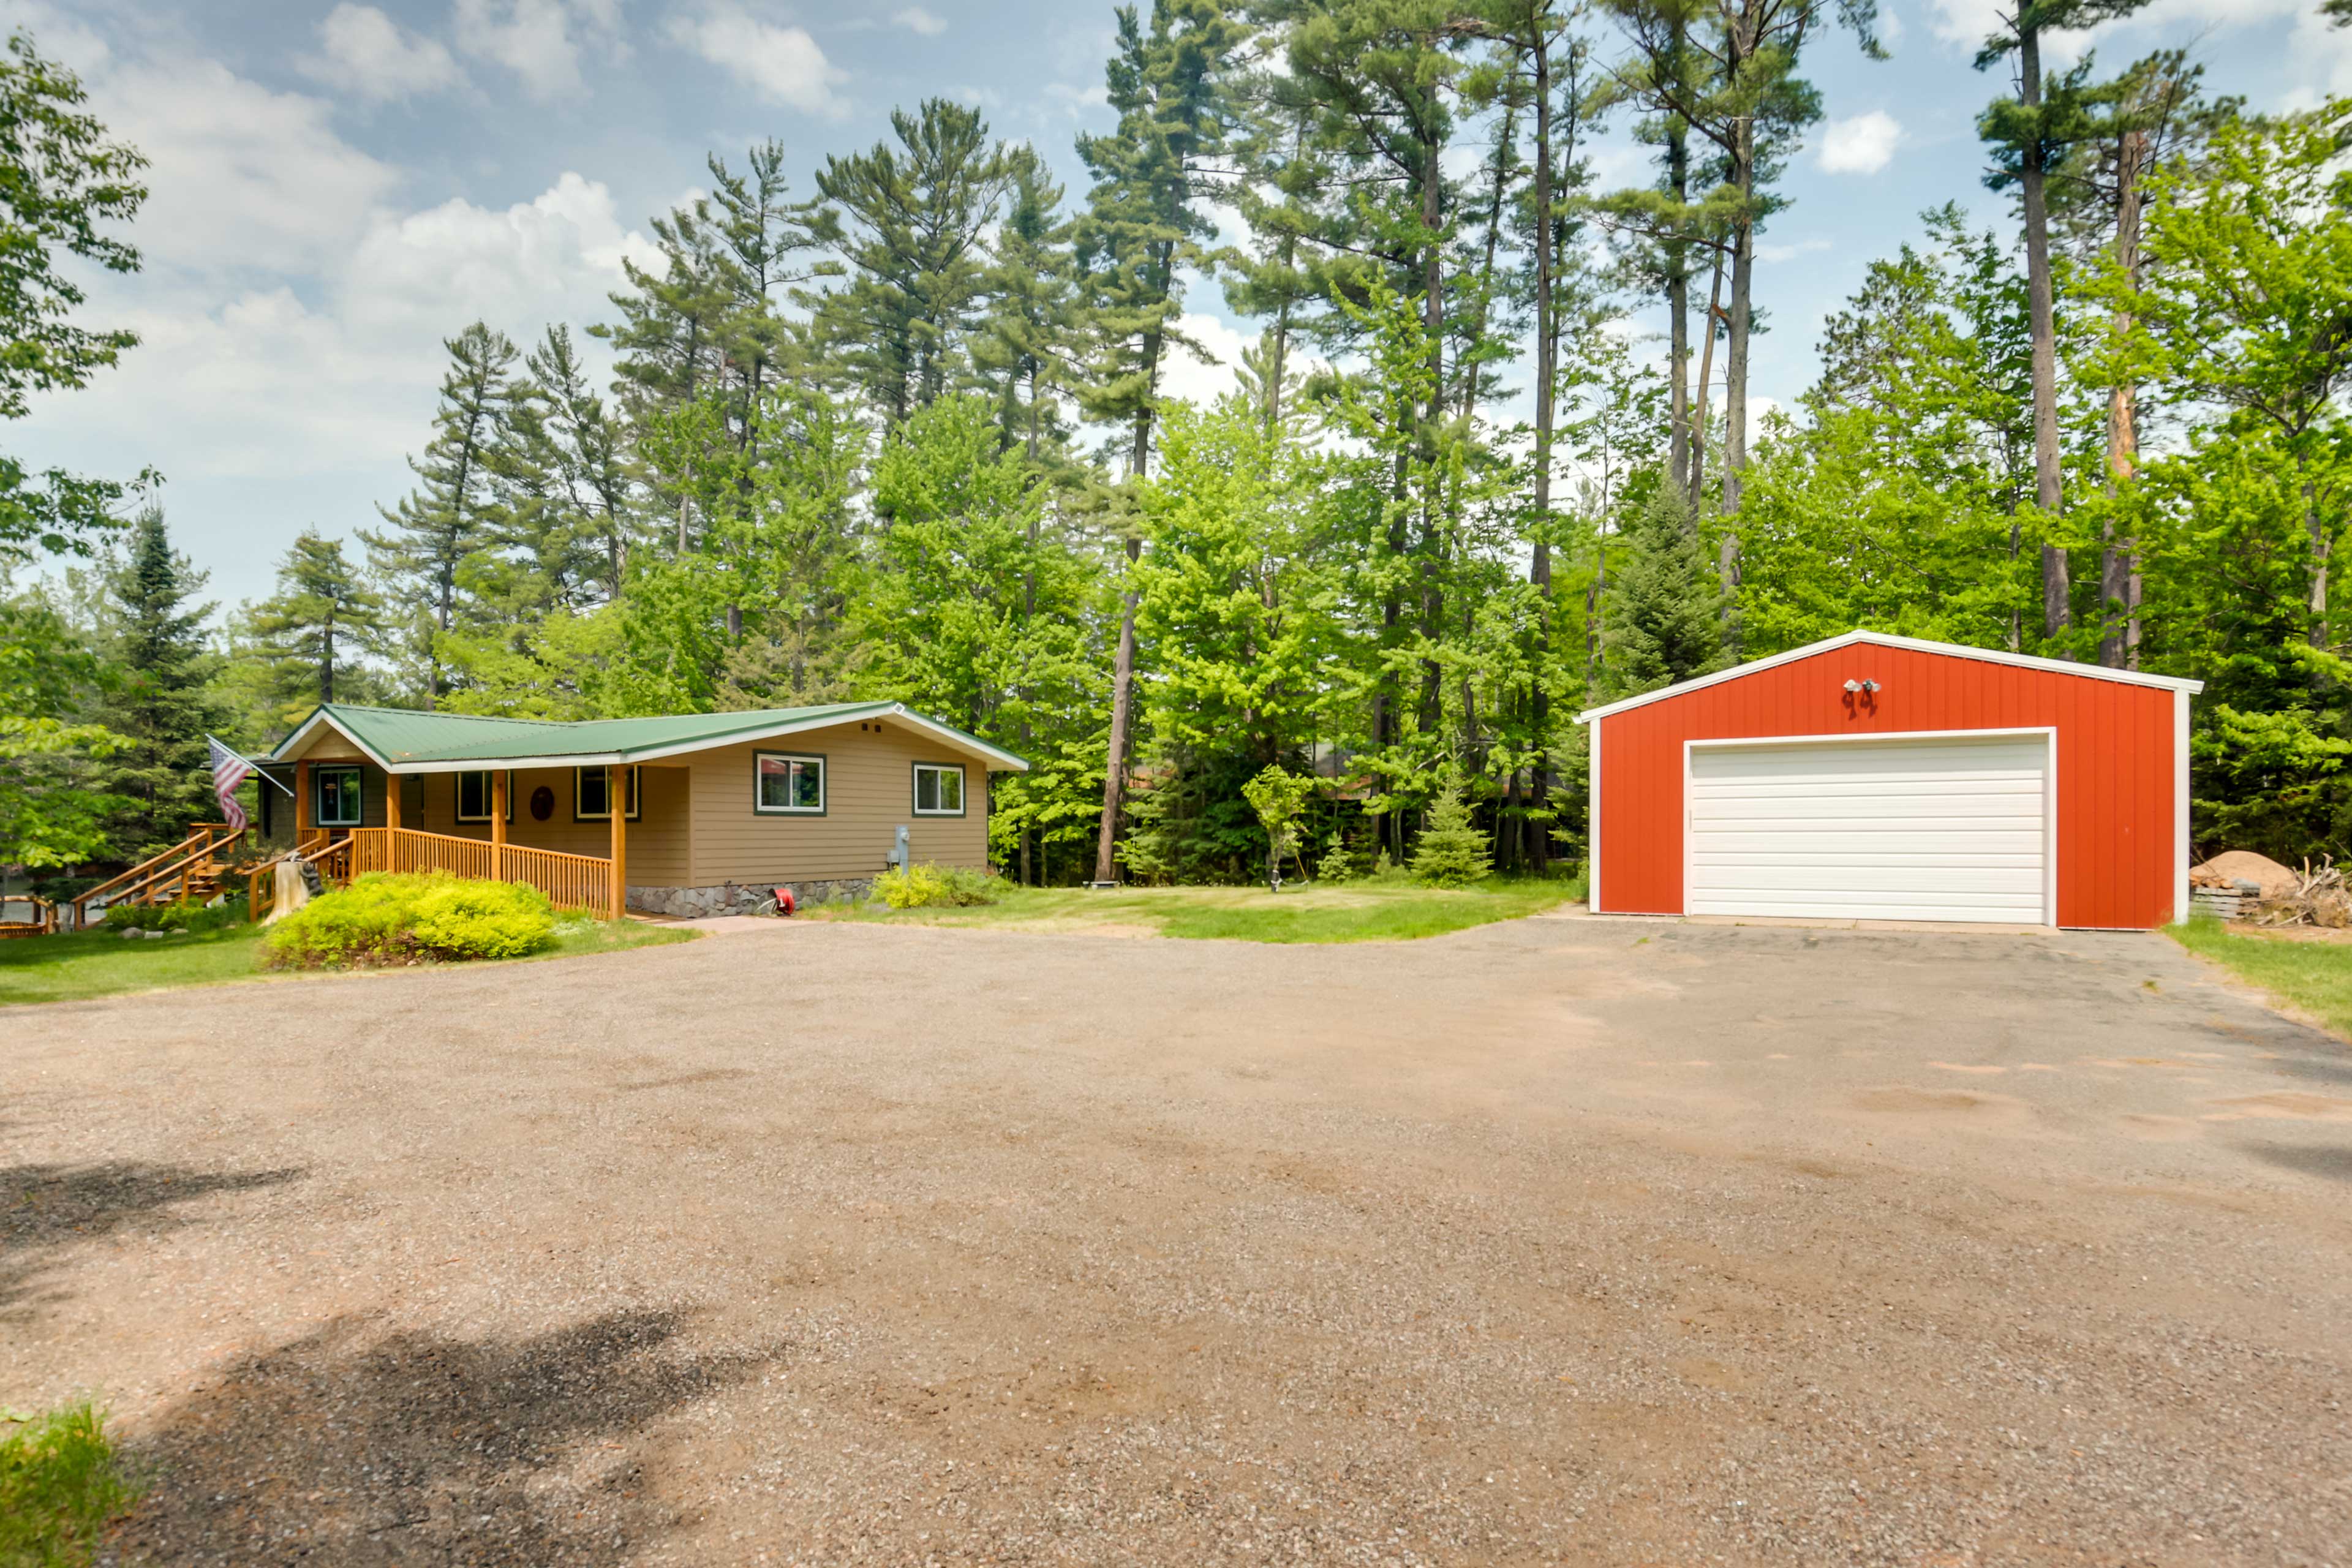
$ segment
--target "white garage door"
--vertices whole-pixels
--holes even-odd
[[[1690,913],[2045,923],[2047,740],[2032,737],[1692,747],[1690,753],[1686,908]]]

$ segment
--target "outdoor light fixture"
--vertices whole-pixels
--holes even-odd
[[[1880,684],[1874,679],[1858,680],[1850,679],[1843,683],[1843,689],[1849,693],[1857,693],[1866,691],[1874,694],[1881,689]]]

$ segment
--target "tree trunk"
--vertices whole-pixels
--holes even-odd
[[[1099,825],[1095,881],[1107,883],[1116,880],[1114,849],[1124,795],[1124,771],[1127,762],[1131,718],[1138,592],[1132,585],[1132,568],[1139,559],[1142,539],[1134,534],[1125,542],[1131,584],[1122,596],[1122,616],[1113,675],[1113,710],[1108,747],[1104,806]],[[1139,479],[1146,473],[1153,411],[1148,401],[1135,415],[1129,478]],[[1156,335],[1148,343],[1145,357],[1148,384],[1155,387],[1160,342]]]
[[[333,703],[334,698],[335,626],[331,600],[325,614],[322,630],[320,677],[320,700],[322,705]]]
[[[2137,668],[2139,637],[2137,543],[2135,538],[2117,539],[2112,509],[2105,527],[2105,544],[2101,562],[2102,635],[2100,662],[2107,668]],[[2140,277],[2139,244],[2143,197],[2139,177],[2150,150],[2150,137],[2146,131],[2131,130],[2121,135],[2116,153],[2117,203],[2115,255],[2125,280],[2136,286]],[[2118,496],[2137,476],[2137,387],[2126,382],[2111,389],[2107,424],[2107,462],[2110,497]],[[2134,321],[2128,313],[2118,311],[2112,325],[2118,341],[2130,331]]]
[[[2037,122],[2036,132],[2022,151],[2021,177],[2028,274],[2032,343],[2031,375],[2033,404],[2037,502],[2046,520],[2055,521],[2063,507],[2055,388],[2054,310],[2047,224],[2045,179]],[[2042,593],[2045,638],[2056,638],[2071,626],[2069,563],[2063,547],[2046,542],[2042,546]],[[2037,113],[2042,103],[2038,28],[2029,26],[2020,28],[2021,99],[2025,108]]]
[[[1132,696],[1138,592],[1131,585],[1122,596],[1122,617],[1114,667],[1113,704],[1109,734],[1103,812],[1099,825],[1095,881],[1106,884],[1116,879],[1114,850],[1118,821],[1123,805],[1123,790]],[[1125,547],[1130,572],[1139,559],[1141,538],[1130,536]]]
[[[1682,240],[1667,241],[1665,291],[1669,318],[1669,402],[1670,424],[1669,472],[1675,485],[1687,491],[1691,482],[1690,450],[1690,418],[1687,248]],[[1688,166],[1687,132],[1681,122],[1670,117],[1667,132],[1667,163],[1669,191],[1677,206],[1687,201]]]
[[[1539,670],[1549,652],[1552,595],[1549,543],[1552,451],[1558,348],[1553,300],[1551,98],[1549,43],[1542,16],[1538,16],[1533,35],[1535,132],[1535,166],[1533,171],[1536,369],[1533,495],[1536,531],[1530,552],[1529,579],[1539,594],[1536,642],[1538,668],[1530,700],[1532,747],[1528,795],[1529,815],[1521,818],[1525,840],[1523,861],[1540,873],[1549,850],[1541,816],[1548,806],[1548,733],[1549,690]],[[1514,771],[1510,788],[1517,793],[1517,776]]]
[[[1705,457],[1717,321],[1722,317],[1721,290],[1724,271],[1722,252],[1717,249],[1707,309],[1702,323],[1703,342],[1699,376],[1696,386],[1689,479],[1686,492],[1694,513],[1703,505]]]
[[[1754,224],[1751,207],[1756,173],[1752,122],[1743,121],[1734,140],[1738,149],[1734,175],[1740,206],[1735,221],[1726,369],[1726,426],[1723,458],[1723,510],[1735,516],[1741,507],[1741,489],[1747,460],[1747,401],[1752,315],[1752,281],[1754,257]]]

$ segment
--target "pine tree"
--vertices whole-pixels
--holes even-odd
[[[1673,485],[1659,485],[1647,504],[1629,518],[1620,537],[1622,549],[1602,610],[1607,655],[1600,694],[1604,701],[1636,695],[1725,667],[1719,584],[1706,559],[1689,502]]]
[[[1184,342],[1175,324],[1181,309],[1180,268],[1198,258],[1198,241],[1214,226],[1192,208],[1194,165],[1221,148],[1231,112],[1220,79],[1244,31],[1214,0],[1155,0],[1148,35],[1133,5],[1119,8],[1117,51],[1107,68],[1109,103],[1120,118],[1112,134],[1079,137],[1078,153],[1097,180],[1076,233],[1097,344],[1093,380],[1081,397],[1091,416],[1122,426],[1130,479],[1146,474],[1165,357]],[[1126,590],[1113,672],[1113,712],[1108,743],[1104,800],[1097,835],[1096,881],[1113,879],[1115,842],[1122,806],[1133,703],[1136,590]],[[1129,530],[1124,545],[1130,567],[1140,557],[1141,536]]]
[[[1005,156],[1012,187],[997,237],[995,261],[987,279],[989,313],[971,344],[971,360],[982,379],[996,383],[1002,445],[1023,447],[1033,470],[1060,459],[1069,433],[1062,411],[1080,353],[1078,300],[1068,244],[1070,226],[1058,214],[1062,192],[1033,149],[1013,147]]]
[[[208,687],[216,663],[201,628],[213,605],[188,603],[204,586],[205,577],[173,549],[161,509],[151,505],[136,514],[124,549],[107,573],[108,661],[115,667],[115,680],[94,716],[121,744],[94,770],[97,788],[131,802],[109,821],[109,838],[118,858],[135,861],[184,838],[192,823],[217,819],[205,735],[222,722]]]
[[[1430,801],[1423,826],[1412,849],[1409,864],[1412,876],[1426,884],[1444,887],[1461,887],[1484,879],[1493,872],[1486,835],[1476,826],[1465,797],[1465,783],[1458,770],[1449,770],[1437,794]]]
[[[1979,133],[1992,150],[1995,166],[1986,183],[1997,191],[2014,185],[2019,192],[2029,284],[2037,504],[2045,517],[2055,520],[2063,507],[2063,465],[2056,380],[2057,342],[2049,229],[2048,175],[2090,127],[2079,72],[2045,85],[2041,52],[2043,33],[2090,26],[2130,15],[2147,0],[2021,0],[1975,57],[1979,70],[2015,57],[2018,93],[1992,103],[1979,119]],[[2072,625],[2069,561],[2063,544],[2045,542],[2042,552],[2043,636],[2057,638]]]
[[[382,598],[368,589],[345,554],[341,541],[324,538],[314,529],[306,529],[288,552],[278,571],[276,593],[253,607],[247,627],[270,667],[271,685],[281,707],[280,720],[289,722],[312,702],[323,704],[337,700],[339,659],[344,661],[383,630]]]
[[[895,110],[890,120],[899,145],[880,142],[865,153],[829,158],[815,178],[819,191],[840,209],[825,221],[847,221],[844,254],[850,280],[816,300],[816,332],[834,369],[893,426],[965,382],[968,342],[986,274],[985,233],[995,216],[1010,174],[1003,144],[990,145],[986,122],[975,109],[933,98],[914,113]]]
[[[511,375],[519,353],[511,341],[478,321],[444,343],[452,363],[442,383],[433,439],[409,465],[421,484],[394,508],[378,508],[390,529],[361,531],[375,570],[386,579],[397,601],[416,606],[404,636],[410,659],[420,668],[428,707],[436,702],[446,689],[442,654],[436,641],[454,630],[458,617],[461,569],[475,552],[489,542],[497,516],[496,476],[517,393]]]

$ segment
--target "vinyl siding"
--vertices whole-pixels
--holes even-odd
[[[982,758],[959,753],[927,733],[887,721],[854,722],[772,741],[727,746],[690,756],[693,810],[693,886],[869,877],[883,869],[898,826],[908,826],[914,859],[975,868],[985,867],[987,852],[987,770]],[[753,753],[764,751],[824,755],[827,762],[826,810],[823,816],[755,814]],[[964,766],[967,812],[961,817],[917,817],[913,812],[913,765],[917,761]],[[651,883],[633,868],[632,882]]]
[[[677,765],[645,764],[641,775],[641,816],[625,824],[627,878],[635,886],[689,886],[690,818],[685,808],[688,787],[688,769]],[[515,810],[507,832],[509,844],[601,858],[610,855],[610,824],[605,818],[575,822],[574,777],[571,768],[514,769],[511,779]],[[425,831],[487,841],[491,837],[488,822],[457,823],[456,814],[459,775],[451,772],[409,776],[405,825]],[[542,785],[551,792],[554,805],[548,820],[535,821],[530,810],[531,794]]]

